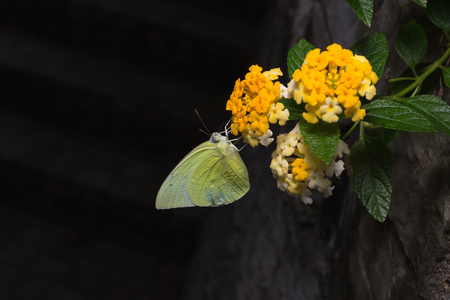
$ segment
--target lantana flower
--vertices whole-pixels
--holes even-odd
[[[303,118],[308,122],[313,124],[318,122],[319,119],[329,123],[336,123],[339,119],[339,115],[344,111],[345,116],[349,117],[355,122],[364,118],[365,114],[365,110],[360,108],[361,104],[359,97],[364,97],[370,101],[376,93],[376,89],[374,85],[378,80],[377,75],[372,71],[372,67],[368,61],[364,56],[354,55],[350,50],[344,49],[338,44],[329,45],[326,50],[322,52],[317,48],[309,52],[306,56],[301,68],[294,71],[292,81],[288,84],[287,89],[283,96],[286,98],[293,98],[299,104],[304,103],[306,111],[303,114]]]
[[[245,143],[250,144],[253,148],[260,143],[267,146],[273,139],[270,137],[272,133],[269,129],[269,123],[273,124],[278,123],[283,126],[289,118],[289,112],[279,100],[283,98],[282,93],[286,93],[287,89],[277,81],[278,77],[282,75],[282,71],[278,68],[268,71],[262,72],[262,68],[257,65],[252,65],[243,80],[239,79],[236,81],[235,86],[230,98],[227,102],[226,109],[232,112],[231,127],[231,133],[235,135],[242,134]]]
[[[333,175],[339,178],[344,169],[344,163],[341,159],[343,155],[349,153],[349,148],[341,139],[331,159],[327,164],[313,154],[303,140],[298,124],[297,124],[292,131],[287,134],[280,134],[277,138],[277,148],[272,154],[272,160],[270,165],[273,175],[277,180],[277,185],[279,189],[286,192],[292,196],[301,198],[304,203],[308,204],[312,203],[312,190],[317,190],[322,193],[324,197],[330,197],[334,188],[330,179]]]

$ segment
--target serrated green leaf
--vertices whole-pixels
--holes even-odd
[[[419,5],[423,7],[426,7],[427,5],[427,0],[411,0],[414,2]]]
[[[369,27],[371,26],[371,22],[373,14],[373,0],[347,0],[348,4],[352,7],[353,10],[364,23]]]
[[[311,124],[302,118],[300,118],[299,123],[299,127],[303,138],[305,142],[313,153],[323,161],[327,163],[329,162],[337,146],[340,139],[340,135],[339,126],[335,123],[327,123],[321,120],[320,120],[315,124]]]
[[[416,112],[421,114],[431,122],[435,126],[440,130],[446,134],[450,135],[450,106],[444,101],[438,97],[431,95],[420,95],[410,98],[404,98],[404,105],[407,106]]]
[[[449,38],[450,26],[450,0],[429,0],[427,6],[427,14],[431,22],[437,27],[444,31],[445,35]]]
[[[427,49],[428,45],[428,41],[425,33],[423,29],[417,22],[413,20],[406,25],[402,28],[397,36],[395,46],[397,51],[400,56],[406,63],[409,67],[413,69],[417,65],[424,55]]]
[[[316,47],[308,42],[304,39],[301,39],[296,45],[291,48],[288,54],[287,63],[288,67],[288,71],[291,78],[296,69],[300,69],[306,56],[308,52],[315,49]]]
[[[349,158],[353,173],[350,180],[356,193],[369,213],[380,222],[384,222],[387,216],[390,204],[393,185],[393,169],[391,156],[387,147],[383,141],[383,137],[377,136],[368,136],[361,134],[359,139],[354,144],[351,149]]]
[[[446,87],[450,87],[450,68],[448,67],[444,67],[442,68],[443,70],[443,75],[444,83],[448,86]]]
[[[380,79],[382,75],[385,63],[388,57],[389,53],[389,49],[388,42],[385,35],[377,32],[372,34],[365,38],[360,40],[349,49],[356,54],[365,56],[372,66],[373,71],[374,71]]]
[[[303,117],[302,116],[303,112],[306,112],[304,105],[299,105],[295,100],[291,98],[289,99],[284,98],[279,101],[289,110],[290,115],[289,116],[289,120],[299,119]]]
[[[364,117],[364,121],[381,127],[390,129],[414,132],[435,132],[436,130],[428,119],[421,114],[408,107],[403,105],[400,103],[389,100],[383,100],[379,99],[362,106],[362,108],[366,109],[366,116]]]

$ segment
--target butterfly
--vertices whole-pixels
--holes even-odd
[[[239,154],[238,150],[228,138],[227,131],[225,136],[215,131],[211,136],[210,140],[203,143],[196,147],[188,155],[187,154],[168,176],[160,188],[156,200],[156,209],[166,209],[182,207],[203,206],[218,206],[232,203],[245,195],[248,191],[250,187],[248,172],[246,167]]]

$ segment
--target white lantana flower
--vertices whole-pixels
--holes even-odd
[[[325,101],[325,104],[320,107],[319,111],[323,114],[322,116],[322,120],[329,123],[334,123],[336,122],[340,119],[337,115],[342,113],[342,109],[336,97],[327,97]]]
[[[258,137],[259,143],[266,147],[274,141],[274,138],[272,138],[273,133],[269,128],[262,136]]]
[[[277,187],[291,196],[300,198],[306,204],[312,203],[312,189],[315,189],[326,197],[331,196],[334,189],[330,178],[334,176],[339,177],[344,169],[344,163],[341,159],[343,155],[349,153],[349,149],[345,142],[339,141],[334,154],[328,164],[324,162],[319,158],[314,155],[304,141],[298,123],[292,131],[287,134],[280,134],[277,138],[277,148],[272,154],[272,159],[270,167],[274,176],[277,180]],[[303,161],[308,165],[304,168],[296,162],[300,160]],[[302,176],[297,176],[301,172]],[[300,172],[297,168],[301,168]]]

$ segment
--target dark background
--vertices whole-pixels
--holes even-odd
[[[203,220],[210,209],[190,209],[160,212],[153,208],[159,186],[176,163],[195,146],[209,138],[197,130],[203,127],[194,112],[196,108],[211,131],[217,130],[231,116],[224,109],[237,77],[243,77],[251,64],[261,64],[260,55],[270,21],[270,1],[242,0],[191,0],[187,1],[147,0],[6,0],[0,2],[0,245],[0,289],[2,299],[176,299],[181,295],[190,260],[195,250]],[[262,65],[264,69],[277,66]]]

